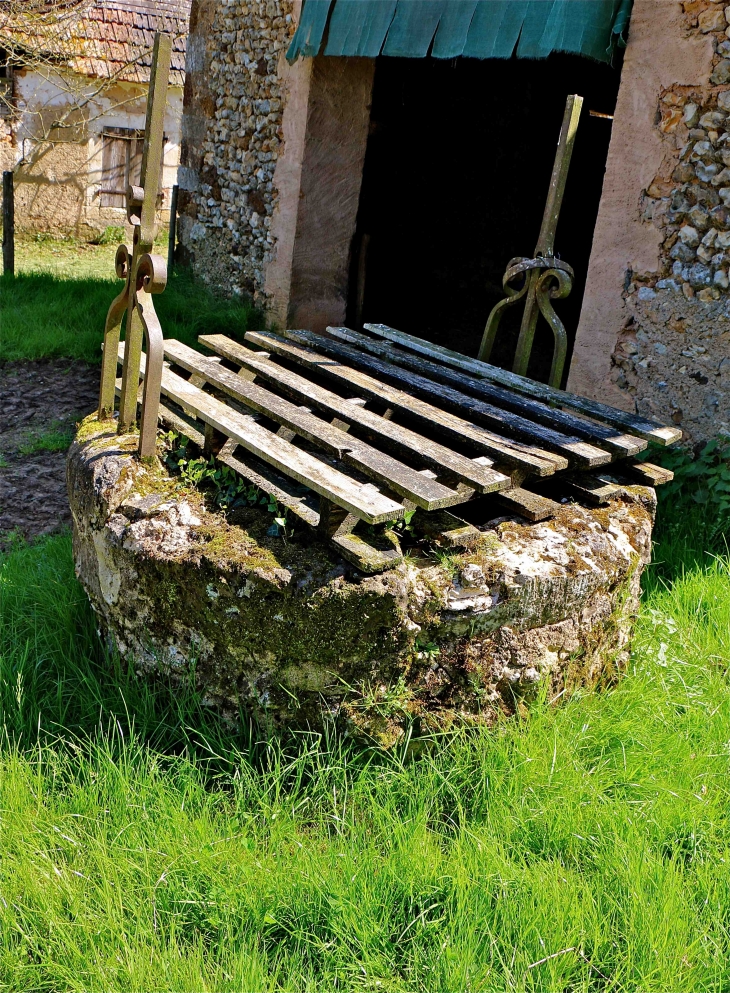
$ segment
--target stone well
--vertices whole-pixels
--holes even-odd
[[[120,437],[91,417],[83,423],[68,458],[68,486],[72,511],[76,568],[109,643],[141,674],[160,674],[186,681],[193,678],[207,701],[232,717],[242,710],[274,726],[317,727],[333,717],[347,730],[392,745],[409,725],[419,732],[438,730],[460,722],[489,723],[499,714],[522,712],[539,693],[553,699],[616,677],[625,664],[640,590],[640,575],[650,556],[655,494],[644,486],[625,487],[609,506],[589,509],[571,502],[551,521],[533,525],[513,516],[485,521],[483,538],[467,553],[446,555],[427,548],[381,575],[364,576],[342,560],[304,525],[288,539],[266,535],[272,517],[262,509],[246,509],[238,523],[206,505],[200,491],[184,488],[161,467],[135,459],[136,436]]]

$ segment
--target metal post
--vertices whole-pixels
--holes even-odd
[[[3,269],[5,274],[14,275],[14,176],[12,171],[3,171],[3,237],[2,241],[3,257]]]
[[[179,187],[176,183],[172,188],[170,206],[170,215],[168,245],[168,266],[167,264],[168,277],[172,272],[173,268],[176,243],[177,212],[178,202]]]

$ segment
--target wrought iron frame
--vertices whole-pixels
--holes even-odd
[[[571,291],[574,272],[571,266],[556,257],[554,253],[555,236],[577,129],[584,98],[577,95],[568,95],[550,185],[537,244],[533,258],[519,257],[510,260],[502,282],[506,297],[495,305],[488,317],[478,356],[479,360],[488,363],[503,312],[524,298],[525,306],[512,371],[525,377],[531,355],[538,317],[541,313],[552,329],[554,340],[552,363],[548,384],[559,390],[562,379],[567,351],[567,336],[564,325],[553,309],[552,300],[566,298]],[[514,286],[513,282],[522,277],[522,286]]]
[[[146,365],[143,390],[138,455],[147,459],[155,454],[163,362],[163,333],[154,305],[153,296],[164,291],[167,281],[166,259],[151,252],[158,229],[156,213],[162,201],[159,190],[164,121],[173,39],[168,35],[158,32],[155,37],[147,110],[141,174],[142,187],[129,186],[126,193],[127,217],[133,228],[133,245],[119,245],[115,260],[116,275],[125,281],[125,287],[110,305],[105,324],[98,418],[102,420],[113,418],[119,341],[123,321],[126,313],[124,356],[117,433],[126,434],[136,425],[142,350],[143,342],[146,347]]]

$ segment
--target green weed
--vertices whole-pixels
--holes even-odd
[[[49,452],[57,452],[66,451],[72,443],[74,435],[73,427],[66,424],[56,424],[44,429],[34,429],[29,432],[18,447],[18,452],[22,455],[28,455],[44,451]]]

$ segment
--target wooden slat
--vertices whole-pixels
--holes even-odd
[[[560,509],[560,504],[548,498],[523,489],[518,486],[510,490],[494,495],[497,502],[513,513],[519,514],[532,522],[542,521],[553,517]]]
[[[514,442],[488,431],[484,428],[451,414],[331,358],[318,353],[314,346],[302,347],[293,343],[301,339],[308,346],[309,341],[295,337],[306,332],[287,332],[293,340],[287,341],[270,332],[248,332],[245,337],[249,341],[305,367],[337,380],[374,399],[383,401],[433,430],[439,430],[508,465],[515,465],[537,475],[550,475],[557,470],[567,468],[567,459]],[[334,343],[319,339],[334,347]]]
[[[349,364],[376,374],[381,379],[403,385],[410,395],[414,394],[436,405],[436,410],[449,409],[458,416],[463,416],[500,433],[495,436],[501,444],[514,445],[516,436],[522,451],[526,450],[539,457],[551,460],[559,459],[561,469],[570,463],[580,467],[592,466],[597,460],[603,463],[611,460],[608,454],[564,435],[466,395],[444,384],[395,366],[376,357],[364,354],[349,345],[329,340],[305,331],[283,331],[284,336],[293,340],[302,341],[328,354],[344,360]]]
[[[203,335],[199,340],[204,345],[230,361],[243,366],[294,399],[307,401],[311,406],[376,436],[395,451],[404,453],[406,457],[416,455],[426,464],[441,472],[445,471],[481,493],[487,493],[509,486],[509,478],[489,467],[491,463],[482,465],[424,436],[362,408],[362,399],[346,399],[279,365],[267,358],[261,358],[265,353],[253,351],[222,335]]]
[[[674,474],[671,470],[646,462],[627,462],[620,467],[623,471],[638,483],[654,487],[660,485],[670,482],[674,479]]]
[[[594,505],[607,504],[611,498],[619,492],[621,488],[610,479],[606,479],[586,473],[579,474],[567,474],[560,478],[567,488],[578,498]]]
[[[609,425],[626,430],[653,443],[664,446],[670,445],[681,439],[682,433],[680,429],[665,426],[656,421],[569,393],[557,389],[488,364],[383,325],[366,323],[365,328],[371,332],[412,350],[448,364],[531,397],[575,411]]]
[[[221,366],[217,360],[206,357],[177,340],[169,339],[164,344],[166,357],[189,372],[203,377],[209,383],[255,410],[275,420],[293,434],[305,438],[325,451],[382,483],[426,510],[441,508],[464,502],[464,495],[420,474],[415,470],[313,414],[308,410],[276,395],[258,384],[245,380]],[[278,436],[291,440],[279,430]]]
[[[352,512],[372,524],[400,518],[404,512],[402,505],[379,493],[376,487],[357,483],[338,470],[326,465],[312,455],[297,448],[256,423],[251,416],[240,414],[167,369],[162,370],[162,392],[181,406],[194,412],[199,419],[215,428],[283,473]]]
[[[328,331],[336,337],[390,362],[423,374],[430,378],[450,385],[463,392],[485,399],[501,409],[515,413],[531,421],[602,446],[597,448],[587,445],[583,451],[589,465],[607,464],[611,457],[602,448],[619,458],[635,455],[647,448],[648,443],[645,439],[622,433],[618,435],[615,429],[585,419],[491,383],[482,378],[476,378],[453,367],[401,349],[383,341],[370,338],[349,329],[327,327]]]
[[[218,454],[217,459],[268,495],[273,496],[279,504],[313,527],[317,527],[319,523],[319,513],[307,505],[306,498],[297,496],[289,491],[291,481],[286,477],[280,477],[271,467],[248,455],[239,457],[234,453],[236,446],[232,441],[230,445],[226,444]]]
[[[471,524],[446,511],[440,511],[422,515],[416,517],[418,531],[423,533],[426,537],[432,540],[438,540],[448,547],[456,548],[463,547],[473,547],[477,543],[483,532]]]

